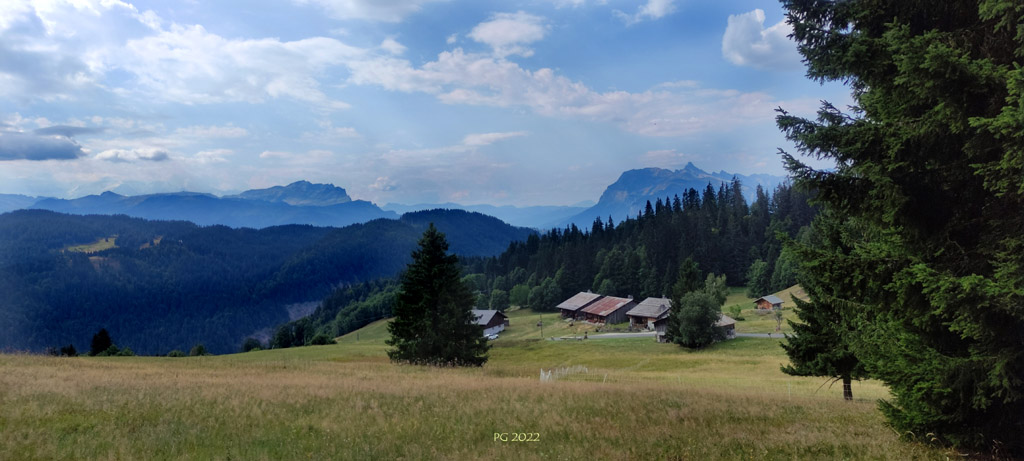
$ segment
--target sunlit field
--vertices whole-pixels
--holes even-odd
[[[537,315],[526,311],[513,315],[511,328],[493,343],[489,362],[480,369],[442,369],[391,364],[386,357],[386,321],[341,338],[339,344],[196,358],[62,358],[22,355],[0,355],[0,459],[490,459],[943,459],[948,453],[901,440],[884,425],[874,402],[888,393],[876,382],[854,382],[854,402],[843,402],[838,384],[830,388],[823,378],[792,378],[778,371],[786,359],[775,339],[740,338],[695,353],[648,338],[559,341],[534,339]],[[540,380],[541,370],[568,372],[549,381]]]

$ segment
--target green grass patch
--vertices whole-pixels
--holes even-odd
[[[116,242],[117,235],[101,238],[94,242],[86,244],[80,245],[69,246],[64,249],[65,251],[85,253],[88,254],[95,253],[117,247]]]

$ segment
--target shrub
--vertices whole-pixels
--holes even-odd
[[[243,342],[241,348],[241,352],[247,352],[256,350],[260,350],[264,348],[262,343],[256,338],[248,337]]]
[[[202,343],[194,345],[190,351],[189,356],[195,357],[196,356],[203,356],[210,355],[205,347]]]
[[[336,340],[326,335],[321,333],[314,336],[311,341],[311,345],[321,345],[336,344]]]

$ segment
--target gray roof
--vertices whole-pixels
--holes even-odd
[[[774,305],[775,304],[781,304],[785,301],[773,295],[766,295],[768,296],[761,297],[754,301],[755,303],[763,299]]]
[[[720,318],[718,322],[717,321],[715,326],[719,327],[723,327],[735,324],[737,322],[733,319],[723,314],[720,314]]]
[[[589,292],[580,292],[556,306],[557,308],[571,310],[575,311],[590,304],[604,296],[602,295]]]
[[[500,315],[499,311],[495,310],[482,310],[474,309],[471,311],[478,325],[485,325],[489,324],[491,320],[495,315]]]
[[[627,315],[631,316],[651,318],[655,318],[655,319],[667,314],[671,305],[671,300],[667,298],[660,298],[648,297],[631,310],[627,312]]]

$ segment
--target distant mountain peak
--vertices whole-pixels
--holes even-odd
[[[770,190],[784,181],[785,177],[774,176],[766,174],[744,175],[730,173],[723,170],[715,173],[704,171],[689,161],[682,169],[675,170],[653,167],[628,170],[622,173],[616,181],[605,189],[597,204],[565,221],[581,225],[589,225],[597,217],[605,218],[611,215],[616,221],[629,217],[635,217],[639,211],[644,209],[647,201],[654,202],[659,199],[664,200],[676,195],[681,196],[690,188],[701,192],[710,184],[716,191],[722,183],[729,184],[734,177],[740,180],[743,193],[748,201],[752,201],[755,189],[759,185]]]
[[[248,190],[230,198],[239,198],[251,200],[258,200],[276,203],[285,203],[296,206],[328,206],[351,202],[352,200],[344,189],[331,184],[315,184],[305,180],[300,180],[284,186],[276,186],[265,189]]]

